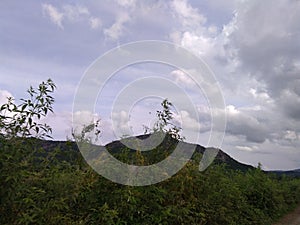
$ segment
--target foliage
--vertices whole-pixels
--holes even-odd
[[[101,133],[101,131],[99,128],[100,122],[99,118],[98,120],[90,122],[88,125],[83,125],[83,127],[80,132],[78,132],[74,129],[72,129],[72,139],[78,143],[92,143],[97,142],[98,139]]]
[[[52,131],[51,127],[46,124],[41,124],[36,121],[46,116],[49,111],[53,112],[52,104],[54,103],[54,99],[51,95],[54,91],[56,87],[54,83],[50,78],[46,82],[42,82],[36,90],[31,85],[27,92],[30,96],[26,99],[20,99],[21,103],[18,105],[14,103],[15,100],[11,97],[9,97],[7,103],[2,105],[0,108],[0,134],[7,138],[18,137],[29,137],[33,136],[38,137],[50,137],[49,135]]]
[[[173,105],[168,99],[164,99],[161,104],[161,105],[163,109],[161,110],[157,110],[156,114],[157,118],[157,121],[152,129],[153,132],[163,132],[170,135],[173,138],[177,140],[185,140],[183,139],[185,138],[180,135],[181,128],[175,125],[172,120],[174,119],[173,113],[171,109]],[[145,132],[146,133],[152,130],[144,126]]]
[[[54,148],[48,147],[52,142],[29,138],[6,138],[16,134],[22,137],[30,137],[30,131],[35,133],[27,124],[28,118],[21,124],[23,128],[17,128],[17,123],[9,126],[6,121],[2,127],[2,132],[7,128],[9,132],[4,132],[0,139],[0,224],[122,224],[162,224],[233,225],[268,225],[290,210],[300,202],[300,180],[288,177],[277,177],[266,174],[259,168],[249,170],[245,172],[229,169],[224,165],[212,165],[203,173],[199,172],[197,160],[190,161],[181,171],[171,178],[158,184],[144,187],[133,187],[120,185],[107,180],[96,173],[87,165],[72,142],[64,142]],[[38,109],[34,107],[29,105],[20,110],[18,106],[13,108],[15,113],[20,113],[13,118],[22,118],[23,113],[33,111],[32,117],[37,115]],[[164,146],[159,146],[160,151],[165,151]],[[51,104],[46,106],[48,110],[52,109]],[[93,127],[87,127],[86,131],[90,131]],[[161,118],[168,115],[167,110]],[[88,141],[82,136],[82,141]],[[44,93],[45,98],[49,92]],[[200,159],[201,155],[194,157]],[[12,129],[17,129],[18,133]]]
[[[144,187],[132,187],[119,185],[105,179],[93,171],[82,161],[78,161],[81,165],[77,164],[73,161],[58,160],[55,154],[42,160],[33,154],[28,161],[19,161],[20,165],[12,168],[5,164],[1,167],[1,185],[0,224],[7,224],[99,224],[205,224],[209,225],[226,224],[246,225],[255,224],[268,225],[299,203],[300,197],[300,180],[285,177],[281,179],[265,174],[259,169],[250,170],[245,173],[229,169],[221,165],[214,165],[204,172],[200,173],[196,162],[190,162],[177,174],[168,180],[158,184]],[[18,151],[22,150],[27,156],[32,146],[27,144],[18,146]],[[73,145],[69,145],[69,152],[73,151]],[[7,142],[5,147],[14,148]],[[40,159],[39,163],[33,163]],[[63,150],[57,148],[58,152]]]
[[[54,99],[52,95],[56,87],[53,80],[49,79],[45,82],[43,82],[36,88],[31,87],[26,91],[30,96],[26,99],[20,99],[21,103],[17,105],[12,97],[8,98],[6,103],[0,107],[0,181],[1,189],[0,193],[1,203],[0,209],[2,218],[9,219],[5,222],[8,223],[17,215],[19,215],[19,224],[26,223],[35,219],[35,214],[29,216],[26,212],[26,205],[31,205],[28,210],[34,211],[35,207],[35,201],[29,197],[33,195],[36,198],[42,194],[39,188],[30,185],[34,180],[43,181],[38,179],[42,173],[41,168],[45,161],[40,155],[45,150],[36,148],[36,138],[41,138],[50,137],[52,131],[51,126],[38,122],[46,116],[49,112],[53,112],[53,107]],[[22,206],[22,212],[20,210]],[[33,192],[34,190],[38,192]]]

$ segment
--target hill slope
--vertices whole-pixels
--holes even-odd
[[[68,160],[68,161],[73,159],[80,154],[78,147],[76,142],[64,141],[38,140],[39,146],[49,152],[53,151],[56,149],[61,149],[60,153],[58,154],[58,158]],[[156,147],[160,150],[160,155],[156,156],[156,160],[150,160],[149,164],[151,164],[162,160],[166,157],[166,153],[170,155],[178,143],[182,143],[186,146],[195,149],[195,152],[192,158],[193,159],[201,157],[205,151],[209,151],[211,149],[200,145],[178,141],[170,137],[166,136],[164,140]],[[128,143],[135,140],[134,138],[141,140],[146,140],[150,135],[139,135],[141,136],[125,138],[121,140],[117,140],[109,143],[104,146],[92,146],[93,150],[91,153],[90,157],[96,157],[102,150],[106,149],[113,155],[117,158],[120,153],[126,149],[129,153],[129,157],[132,157],[138,148],[133,149],[128,147],[123,143]],[[226,164],[227,167],[231,169],[245,171],[246,171],[255,167],[242,163],[236,160],[220,149],[214,161],[215,164]],[[265,171],[266,173],[279,175],[280,176],[284,175],[294,177],[300,177],[300,168],[295,170],[283,171],[279,170],[271,171]],[[149,158],[154,151],[147,151],[142,153],[142,155]],[[147,141],[143,143],[147,146]]]
[[[149,165],[150,164],[163,160],[167,155],[171,154],[174,149],[178,143],[184,144],[187,148],[191,148],[195,149],[192,159],[196,160],[197,157],[198,161],[202,156],[205,151],[210,151],[210,148],[206,148],[203,146],[197,144],[193,144],[184,142],[180,142],[174,139],[167,135],[162,142],[157,146],[156,151],[156,156],[155,160],[148,158],[151,158],[153,154],[153,150],[147,151],[141,153],[144,157],[149,159]],[[58,158],[63,159],[68,161],[73,159],[76,155],[80,154],[77,144],[75,142],[65,141],[38,140],[39,144],[37,144],[48,152],[54,151],[56,149],[61,149],[60,153],[58,154]],[[136,153],[136,150],[132,148],[128,148],[124,143],[127,143],[135,139],[131,137],[120,140],[114,141],[103,146],[97,146],[93,145],[90,147],[94,150],[91,151],[90,157],[97,157],[98,154],[106,148],[114,157],[118,158],[119,155],[126,150],[129,152],[128,156],[131,157]],[[239,162],[221,150],[220,149],[214,161],[215,164],[226,164],[228,168],[245,171],[254,167]],[[150,135],[141,135],[136,137],[137,139],[142,140],[146,140]],[[147,145],[147,141],[143,143]]]

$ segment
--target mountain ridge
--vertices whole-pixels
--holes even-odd
[[[66,150],[71,150],[72,148],[73,152],[68,151],[68,154],[74,155],[75,153],[76,155],[80,154],[77,143],[73,141],[66,141],[46,140],[42,140],[38,139],[39,146],[44,148],[47,152],[57,149],[55,148],[60,148],[63,153],[67,153]],[[222,150],[218,148],[218,153],[212,163],[219,164],[225,164],[228,168],[236,170],[246,171],[249,169],[254,169],[254,166],[243,163],[240,162],[229,155]],[[105,148],[111,153],[118,153],[127,146],[123,143],[132,140],[145,140],[150,136],[147,134],[145,135],[140,135],[133,137],[127,137],[119,140],[115,140],[104,145],[91,145],[96,149],[100,149]],[[195,157],[195,154],[199,154],[203,155],[205,151],[209,151],[210,147],[205,147],[199,144],[195,144],[177,140],[170,137],[166,137],[162,142],[172,141],[168,144],[171,145],[171,144],[175,145],[181,142],[185,144],[195,148],[194,154],[192,158]],[[265,171],[263,172],[279,175],[286,175],[294,177],[300,177],[300,169],[296,169],[294,170],[279,170]],[[135,152],[136,150],[127,147],[130,152]],[[63,154],[57,158],[63,159],[65,154]],[[167,143],[161,143],[162,147]]]

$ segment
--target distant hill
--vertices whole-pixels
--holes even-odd
[[[215,164],[226,164],[228,168],[244,171],[254,168],[253,166],[244,164],[237,161],[221,150],[220,149],[214,161]],[[164,151],[169,151],[169,155],[174,149],[174,147],[176,147],[179,141],[174,139],[169,136],[166,136],[164,140],[162,142],[158,147]],[[193,159],[197,158],[197,154],[198,155],[202,156],[205,151],[209,151],[209,149],[205,148],[205,147],[198,144],[194,144],[183,142],[187,147],[195,148],[195,152],[192,158]],[[111,152],[116,153],[121,149],[125,147],[124,144],[123,145],[121,141],[113,141],[105,146]],[[142,135],[135,137],[141,140],[145,139],[149,137],[149,135]],[[125,141],[129,142],[131,138],[130,137],[125,139]],[[164,153],[161,159],[161,160],[165,157]],[[135,150],[131,149],[132,152],[135,152]],[[151,154],[151,151],[148,153]]]
[[[77,144],[74,142],[64,141],[38,140],[38,146],[46,150],[46,152],[52,152],[56,150],[60,149],[60,151],[56,151],[57,158],[61,160],[72,161],[76,159],[80,154]],[[151,164],[163,160],[166,156],[172,152],[177,145],[179,141],[174,139],[167,135],[161,143],[157,146],[155,156],[155,160],[151,158],[154,155],[153,150],[142,152],[143,156],[147,159],[149,159],[149,164]],[[107,144],[104,146],[98,146],[92,145],[91,148],[93,148],[89,157],[96,157],[105,147],[114,157],[118,158],[120,154],[126,150],[129,152],[128,157],[132,157],[136,151],[127,147],[123,144],[124,140],[128,142],[137,140],[129,136],[129,138],[122,139],[123,141],[118,140]],[[249,169],[255,168],[253,166],[244,164],[239,162],[221,150],[220,149],[213,163],[218,164],[225,164],[228,168],[236,170],[246,171]],[[193,154],[192,161],[201,158],[204,152],[210,150],[203,146],[196,144],[182,142],[187,148],[191,147],[195,149],[194,156]],[[140,140],[146,140],[150,135],[141,135],[136,137]],[[147,142],[144,143],[147,145]]]
[[[63,160],[72,161],[76,159],[81,155],[78,148],[76,142],[64,141],[38,140],[38,145],[44,149],[48,152],[52,152],[56,149],[60,149],[60,151],[57,151],[57,158]],[[244,164],[236,160],[220,149],[213,163],[216,164],[225,164],[228,168],[236,170],[245,171],[249,169],[253,169],[254,167],[250,165]],[[104,146],[91,146],[94,150],[90,156],[91,157],[96,157],[99,153],[104,147],[112,154],[117,158],[120,153],[126,148],[129,152],[129,157],[133,155],[136,151],[125,146],[120,140],[116,140],[107,144]],[[156,157],[156,162],[164,159],[166,155],[166,151],[169,155],[178,144],[178,141],[174,139],[167,135],[159,146],[158,145],[159,153],[162,153]],[[194,144],[183,142],[187,147],[191,147],[195,148],[195,152],[191,160],[201,157],[206,150],[210,151],[202,145]],[[275,174],[279,176],[284,175],[294,177],[300,177],[300,168],[295,170],[285,171],[280,170],[270,171],[265,171],[266,173],[271,174]],[[141,140],[146,140],[150,135],[139,135],[141,136],[124,138],[125,142],[129,142],[135,140],[134,138],[137,138]],[[146,157],[151,157],[152,151],[148,151],[142,154]]]
[[[272,173],[280,176],[284,175],[292,177],[300,177],[300,169],[294,169],[296,170],[281,171],[283,170],[268,171],[266,172],[268,173]]]

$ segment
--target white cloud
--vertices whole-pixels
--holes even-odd
[[[63,29],[62,21],[64,16],[64,14],[57,9],[57,8],[50,4],[42,4],[42,6],[43,12],[49,16],[51,21],[55,24],[62,29]]]
[[[299,137],[295,131],[287,130],[285,133],[284,138],[287,140],[294,141],[299,139]]]
[[[117,2],[120,6],[127,7],[135,7],[136,3],[136,0],[117,0]]]
[[[89,10],[86,7],[77,5],[64,5],[63,8],[63,13],[64,15],[69,21],[74,22],[78,21],[81,17],[89,16],[90,14]]]
[[[96,128],[100,130],[100,135],[98,141],[93,143],[96,144],[104,145],[116,139],[114,135],[112,127],[111,120],[103,119],[96,113],[92,113],[88,111],[79,111],[75,112],[73,118],[71,112],[63,111],[58,112],[54,112],[54,114],[50,114],[44,119],[41,122],[49,124],[53,128],[53,132],[51,136],[56,140],[60,140],[73,139],[72,135],[72,131],[79,136],[81,132],[84,125],[88,125],[94,122],[99,121],[98,127]],[[86,135],[90,137],[92,141],[95,141],[96,135],[92,132]]]
[[[214,46],[214,39],[211,38],[207,36],[200,34],[196,34],[195,32],[191,32],[187,31],[183,33],[181,39],[181,45],[191,50],[199,55],[207,55],[213,50]]]
[[[226,101],[231,103],[227,108],[228,118],[227,133],[239,137],[245,137],[244,141],[262,143],[268,140],[282,144],[280,130],[288,129],[295,130],[297,126],[295,120],[299,120],[300,111],[298,106],[300,101],[299,56],[299,33],[300,27],[298,21],[300,16],[295,12],[300,9],[300,3],[292,0],[290,5],[282,2],[276,4],[272,1],[236,1],[227,7],[232,13],[232,20],[223,25],[222,29],[207,24],[208,18],[199,19],[202,15],[186,1],[173,1],[172,6],[174,10],[181,19],[181,27],[177,27],[170,35],[171,39],[192,51],[196,54],[203,57],[216,72],[217,77],[223,82],[222,89]],[[215,1],[209,5],[217,6]],[[243,105],[237,108],[233,105]],[[195,23],[196,19],[202,22]],[[287,118],[286,115],[292,119]]]
[[[179,16],[182,21],[183,26],[191,27],[196,26],[198,26],[205,23],[206,22],[206,18],[198,12],[198,9],[193,8],[188,2],[187,0],[174,0],[171,2],[171,6],[177,15],[178,16]]]
[[[100,119],[99,115],[95,113],[93,113],[89,111],[78,111],[74,113],[73,118],[73,122],[74,128],[79,127],[81,127],[89,125],[92,123],[93,123]]]
[[[102,26],[102,22],[99,18],[91,17],[89,20],[90,26],[92,29],[96,29]]]
[[[250,93],[254,98],[256,100],[262,104],[272,104],[274,101],[273,100],[267,92],[262,90],[263,91],[260,91],[254,88],[251,88],[249,91]]]
[[[93,113],[89,111],[76,111],[78,112],[74,112],[73,117],[71,113],[69,118],[67,113],[67,117],[65,117],[65,121],[67,121],[67,124],[71,124],[68,126],[70,126],[73,132],[77,135],[81,136],[83,129],[83,128],[92,124],[100,123],[101,126],[101,120],[100,116],[96,113]],[[95,129],[99,129],[99,127],[98,127],[93,130],[89,132],[85,133],[85,137],[90,138],[90,140],[94,142],[97,138],[95,134]],[[67,130],[69,129],[65,129],[65,133]],[[71,122],[68,120],[71,119]]]
[[[120,112],[116,113],[112,113],[112,118],[113,130],[117,137],[119,138],[123,136],[129,135],[133,134],[132,133],[131,127],[129,127],[129,122],[130,116],[126,111],[122,110]]]
[[[180,45],[186,48],[194,53],[199,56],[204,57],[210,57],[221,54],[222,47],[223,41],[223,36],[221,39],[220,32],[218,27],[214,25],[210,25],[206,24],[207,19],[204,15],[200,13],[198,8],[194,8],[189,4],[187,0],[175,0],[171,2],[171,8],[173,12],[175,19],[180,24],[176,29],[171,32],[169,36],[171,40]]]
[[[0,90],[0,106],[6,103],[7,103],[7,98],[9,97],[13,97],[11,93],[6,90]]]
[[[227,105],[229,106],[226,106],[227,113],[231,115],[235,115],[240,113],[240,111],[239,111],[234,107],[236,106],[231,105]]]
[[[88,23],[89,27],[92,29],[96,29],[102,26],[102,22],[101,19],[92,15],[87,7],[79,5],[75,5],[67,4],[63,5],[60,10],[52,5],[50,4],[42,4],[42,8],[44,13],[47,14],[52,22],[62,29],[64,28],[63,23],[64,22],[76,23],[81,22]]]
[[[11,97],[13,98],[12,94],[9,92],[5,90],[1,90],[0,88],[0,107],[4,104],[6,104],[8,100],[7,98]],[[14,115],[16,113],[12,113],[8,112],[6,110],[1,112],[4,113],[2,115],[8,116],[10,117]],[[14,103],[14,100],[13,101]],[[1,116],[1,113],[0,114]]]
[[[126,13],[121,13],[116,20],[116,21],[110,28],[104,29],[104,32],[105,36],[113,40],[117,40],[123,35],[124,29],[124,24],[130,20],[130,18],[128,14]]]
[[[171,72],[171,75],[175,78],[175,82],[179,84],[183,84],[189,87],[194,87],[195,85],[195,83],[187,74],[180,70],[175,70]]]
[[[252,152],[253,150],[251,147],[247,146],[236,146],[237,149],[243,151],[247,151]]]
[[[65,82],[75,82],[91,58],[96,57],[115,44],[105,42],[105,38],[116,40],[121,43],[149,38],[147,39],[171,40],[201,56],[214,72],[220,85],[227,104],[228,120],[226,146],[228,151],[236,151],[245,162],[253,162],[265,156],[263,163],[268,163],[270,168],[282,165],[299,165],[299,158],[289,154],[300,147],[300,140],[296,138],[300,133],[300,77],[300,22],[300,2],[293,0],[282,1],[260,0],[243,1],[239,0],[226,1],[216,0],[207,0],[203,1],[191,0],[150,1],[116,0],[110,5],[106,1],[74,3],[54,2],[42,4],[41,8],[45,17],[53,26],[65,29],[62,35],[59,29],[53,30],[53,38],[47,38],[49,27],[38,22],[40,13],[28,13],[37,2],[19,3],[18,7],[10,7],[10,4],[3,4],[0,10],[14,10],[13,14],[19,15],[13,18],[5,14],[1,23],[11,27],[3,37],[3,49],[1,59],[4,63],[1,79],[5,87],[19,94],[26,88],[25,83],[43,79],[44,70],[50,72],[58,83],[59,90],[55,108],[70,110],[74,88],[65,94]],[[199,117],[202,132],[204,123],[210,124],[210,111],[200,110]],[[258,151],[238,151],[237,146],[251,148],[254,141],[262,153],[257,157]],[[188,86],[192,83],[179,73],[173,75],[174,80]],[[64,124],[57,114],[55,129],[63,135]],[[69,49],[76,45],[78,49],[87,49],[79,54],[74,54]],[[106,29],[103,33],[89,32],[83,29]],[[28,30],[24,33],[24,24],[32,23]],[[195,96],[195,91],[187,88],[187,92]],[[281,159],[286,153],[285,162],[281,164]],[[292,162],[287,158],[298,159],[298,162]],[[78,65],[74,68],[70,70],[69,65]],[[135,123],[145,120],[141,114],[141,119]],[[67,74],[73,74],[71,79]],[[11,81],[17,78],[18,82]],[[117,81],[123,83],[123,79]]]
[[[178,114],[174,114],[174,118],[177,123],[180,124],[180,127],[184,128],[183,132],[193,131],[197,131],[196,132],[200,130],[201,126],[198,121],[194,118],[186,111],[180,111],[180,113]]]
[[[299,76],[300,68],[296,66],[300,56],[300,47],[299,43],[300,33],[299,34],[300,27],[299,23],[300,17],[299,13],[300,7],[300,1],[279,2],[269,1],[271,0],[261,1],[254,0],[242,2],[237,8],[235,17],[232,24],[233,29],[228,36],[227,49],[238,49],[237,53],[235,57],[241,62],[240,67],[240,73],[248,73],[261,82],[265,83],[268,90],[268,94],[273,98],[277,99],[283,89],[288,88]]]
[[[53,130],[53,133],[50,135],[56,140],[65,140],[68,138],[72,138],[72,114],[69,112],[54,112],[54,114],[50,113],[50,114],[40,122],[48,124]],[[78,126],[77,129],[78,133],[79,132],[78,130]]]

